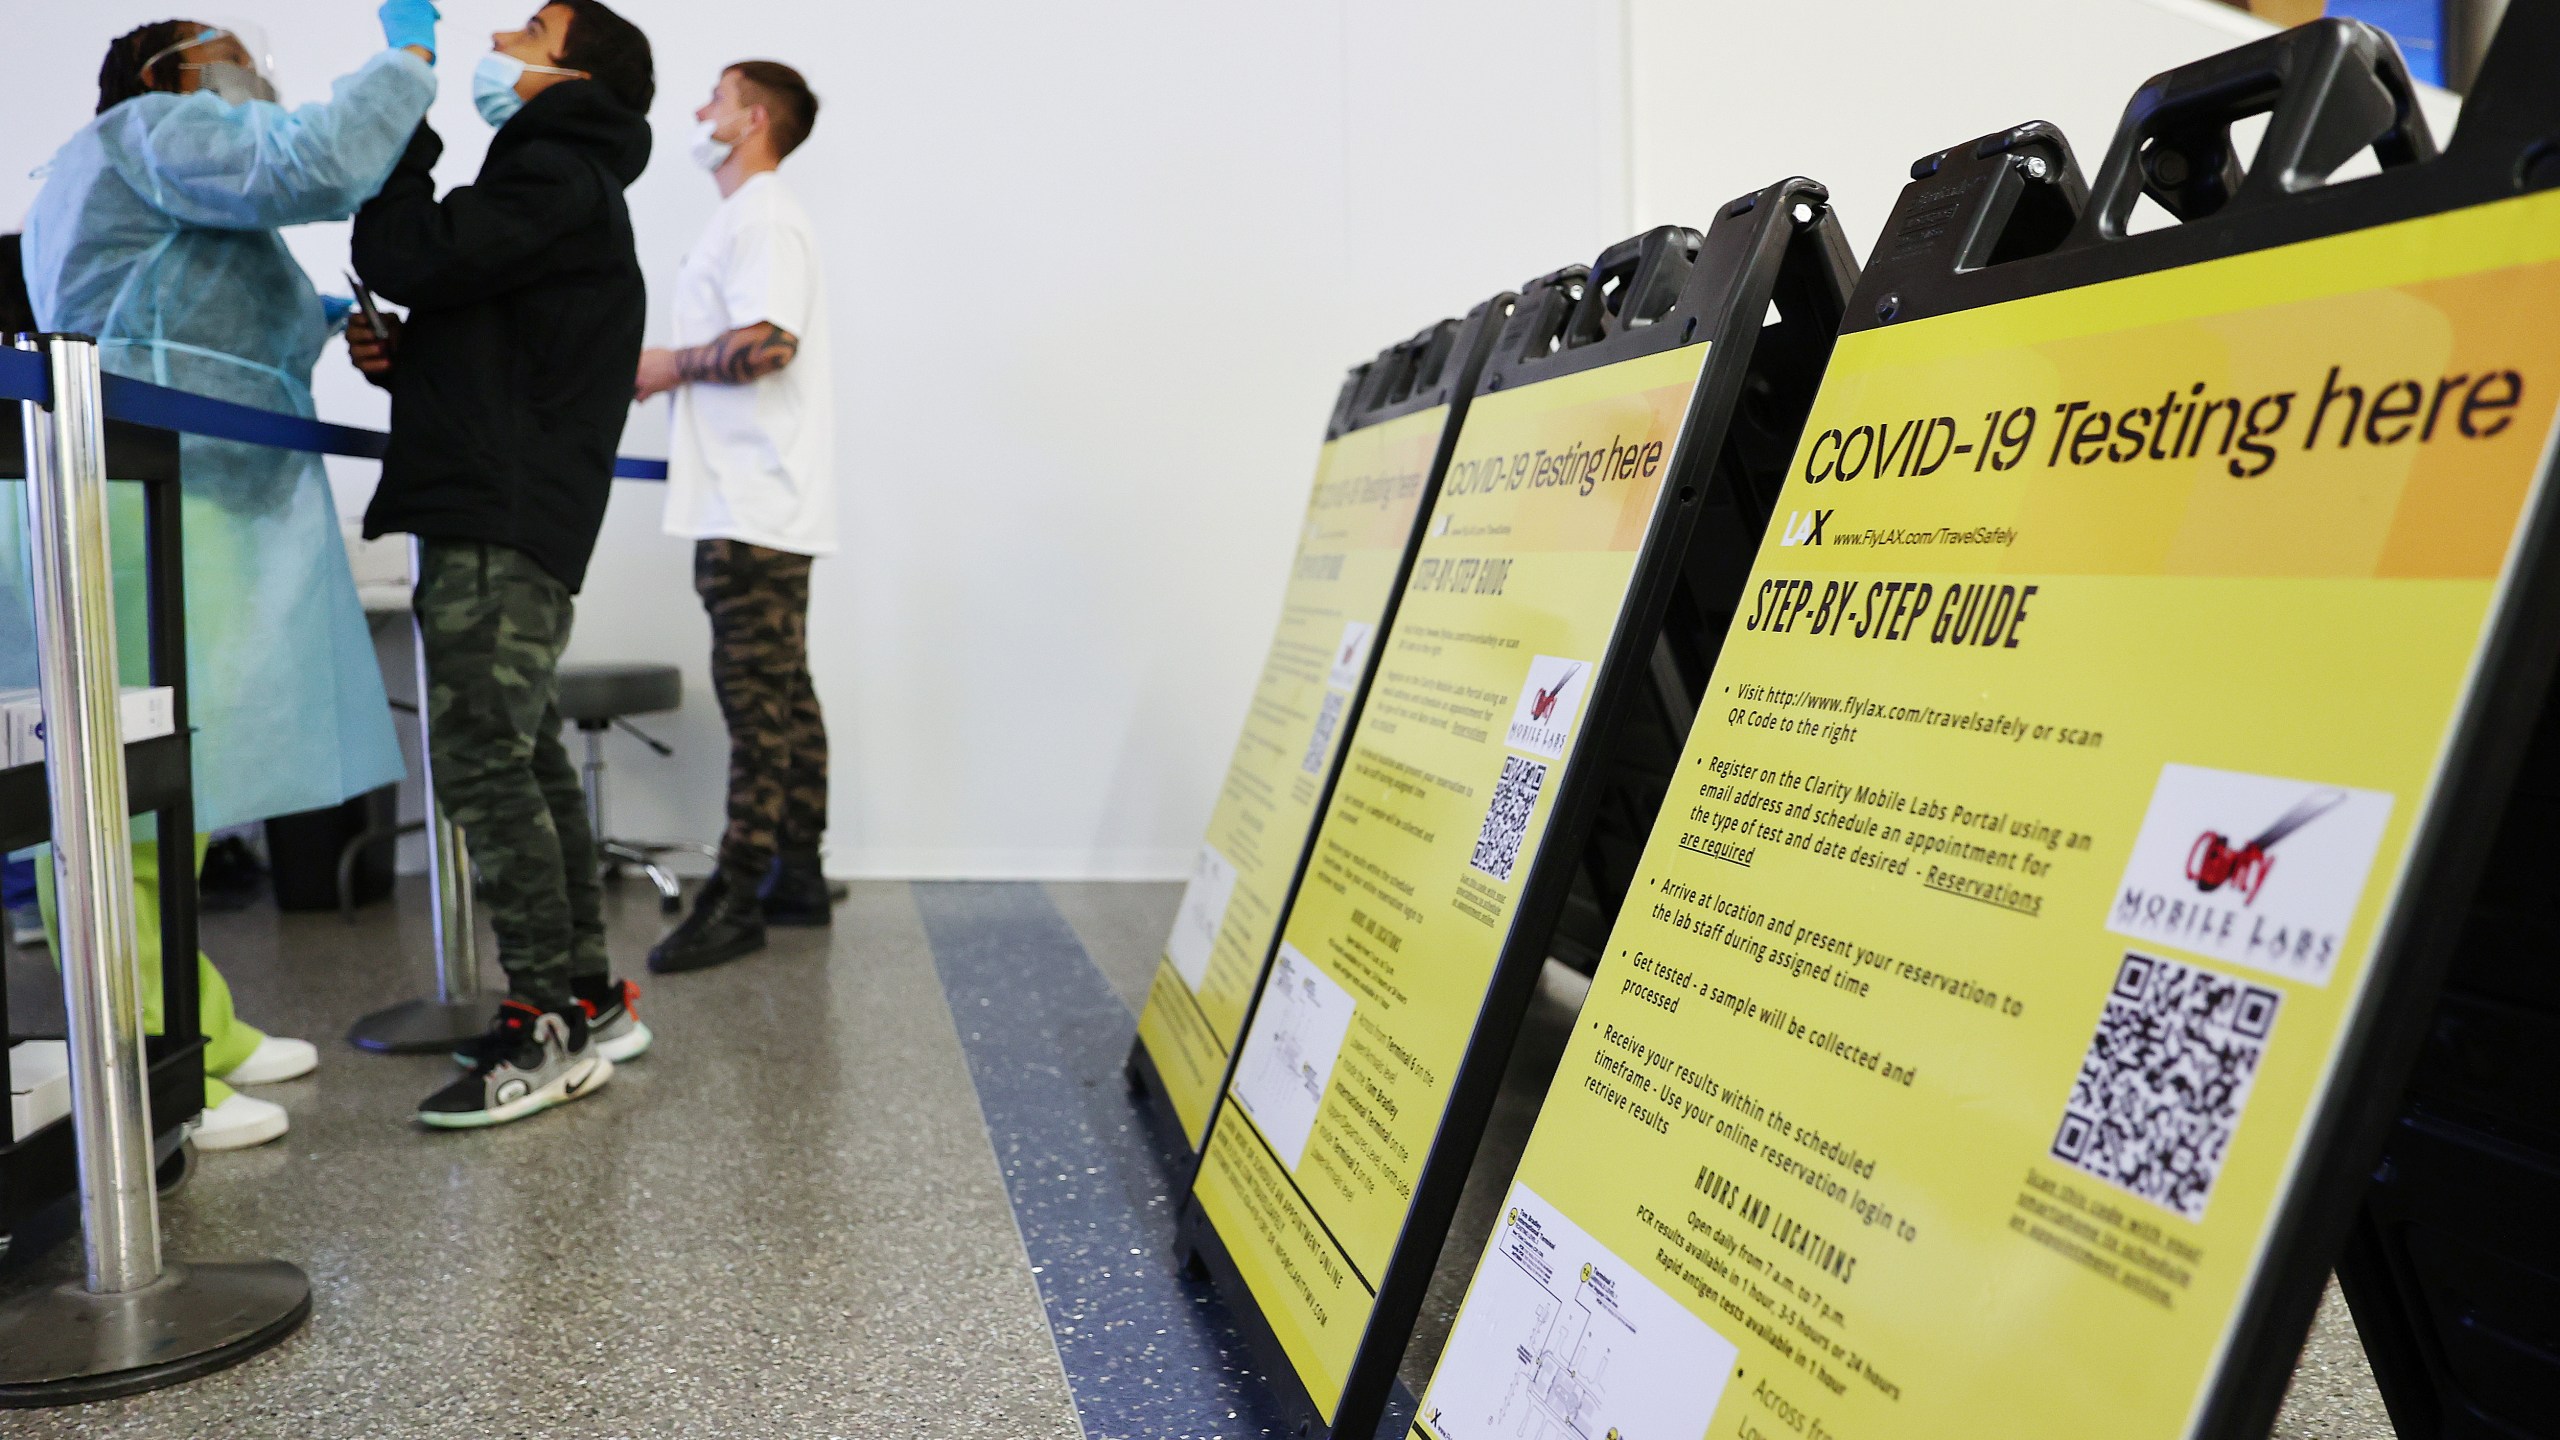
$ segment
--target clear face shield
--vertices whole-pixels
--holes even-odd
[[[165,48],[142,63],[145,75],[171,56],[177,56],[182,89],[210,90],[232,105],[253,101],[278,102],[278,93],[271,78],[274,68],[262,31],[253,25],[226,24],[207,27],[195,35]],[[186,86],[183,77],[193,77],[195,84]]]

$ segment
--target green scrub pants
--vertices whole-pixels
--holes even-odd
[[[212,1110],[234,1092],[216,1077],[244,1063],[266,1036],[237,1019],[227,985],[207,957],[198,952],[199,1022],[205,1041],[205,1107]],[[157,1036],[165,1031],[159,899],[159,846],[156,840],[136,840],[133,845],[134,891],[145,1033]],[[36,870],[40,904],[49,941],[59,962],[59,942],[54,875],[49,848],[37,856]],[[194,842],[194,861],[200,869],[209,839],[199,833]]]

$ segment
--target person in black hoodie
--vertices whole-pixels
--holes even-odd
[[[497,131],[476,182],[437,198],[430,172],[442,142],[422,123],[386,184],[355,218],[352,253],[361,279],[410,313],[389,335],[350,329],[355,363],[393,395],[391,439],[364,533],[419,536],[421,559],[414,600],[425,658],[431,770],[438,801],[468,836],[511,990],[490,1033],[467,1052],[472,1072],[425,1100],[417,1118],[438,1129],[504,1124],[590,1093],[650,1042],[606,956],[595,847],[577,772],[559,738],[555,672],[606,505],[645,320],[645,293],[623,191],[649,159],[652,68],[647,38],[598,0],[554,0],[519,30],[498,33],[474,76],[474,102]]]

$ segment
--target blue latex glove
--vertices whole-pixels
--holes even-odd
[[[323,294],[319,297],[322,304],[324,323],[328,331],[334,334],[342,329],[356,308],[356,302],[350,297],[328,294]]]
[[[432,0],[384,0],[378,12],[388,46],[395,49],[414,45],[433,54],[436,50],[435,27],[441,15]]]

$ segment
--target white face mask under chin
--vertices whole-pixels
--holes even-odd
[[[691,157],[704,171],[717,172],[734,153],[735,143],[716,139],[717,121],[704,120],[697,123],[689,148]]]

